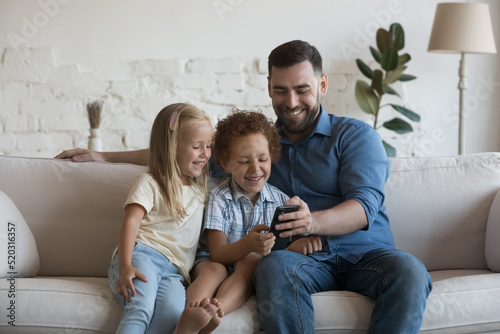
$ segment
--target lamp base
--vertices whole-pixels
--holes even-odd
[[[464,152],[464,113],[463,102],[464,92],[467,88],[466,75],[467,77],[467,67],[465,57],[465,53],[461,51],[461,56],[459,68],[459,82],[458,86],[459,92],[459,124],[458,143],[458,147],[459,155],[462,155]]]

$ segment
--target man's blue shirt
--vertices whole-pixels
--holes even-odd
[[[384,212],[384,186],[390,172],[390,164],[379,136],[373,128],[362,121],[345,117],[339,117],[329,114],[321,107],[319,118],[312,133],[296,143],[292,143],[282,135],[281,140],[282,148],[280,161],[273,164],[269,183],[286,193],[291,197],[296,195],[306,202],[311,212],[328,209],[350,199],[358,201],[364,208],[368,222],[368,229],[337,237],[331,236],[323,238],[331,251],[352,262],[357,262],[365,252],[377,249],[391,249],[395,247],[387,216]],[[278,119],[276,124],[278,131],[282,134],[281,125]],[[311,255],[315,257],[321,257],[321,252]]]

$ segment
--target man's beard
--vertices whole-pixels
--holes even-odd
[[[319,113],[320,109],[320,104],[318,99],[316,104],[310,109],[302,105],[301,105],[296,109],[305,109],[307,114],[304,120],[297,126],[293,127],[284,117],[280,119],[283,129],[288,132],[294,134],[299,134],[303,132],[312,125],[315,121]],[[285,115],[284,111],[279,114]]]

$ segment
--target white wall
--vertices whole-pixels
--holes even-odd
[[[52,156],[65,148],[85,145],[88,128],[84,105],[87,101],[99,98],[105,101],[102,126],[106,150],[134,149],[145,146],[152,119],[163,105],[177,101],[189,101],[202,107],[216,119],[228,113],[231,107],[263,109],[266,114],[273,116],[266,90],[266,57],[275,46],[292,39],[304,39],[315,45],[322,52],[331,87],[323,103],[330,113],[360,118],[370,123],[370,117],[359,110],[353,98],[355,81],[361,77],[354,64],[354,58],[371,59],[367,45],[373,45],[376,28],[395,22],[401,23],[406,33],[406,51],[413,57],[406,72],[419,76],[416,80],[400,86],[406,106],[423,116],[412,135],[396,136],[381,130],[382,137],[395,145],[400,156],[418,155],[423,156],[453,155],[457,153],[458,55],[431,54],[426,51],[437,1],[395,0],[316,0],[308,2],[293,0],[193,0],[184,2],[168,0],[0,0],[0,153],[9,155]],[[469,110],[466,120],[466,153],[485,151],[500,151],[500,66],[499,55],[469,55]],[[498,49],[500,45],[500,6],[498,1],[489,1]]]

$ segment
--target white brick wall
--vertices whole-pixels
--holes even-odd
[[[74,147],[86,147],[89,133],[89,125],[85,103],[98,99],[104,101],[101,125],[104,150],[129,150],[147,147],[151,125],[158,111],[166,105],[177,102],[189,102],[205,110],[211,117],[213,122],[229,113],[232,108],[262,110],[268,117],[275,118],[267,91],[267,59],[163,59],[139,60],[102,66],[101,68],[86,69],[77,64],[60,65],[56,63],[53,50],[49,48],[0,48],[0,154],[8,155],[52,157],[63,150]],[[324,69],[329,77],[329,90],[322,103],[329,113],[354,117],[370,122],[370,117],[359,110],[354,99],[354,83],[361,76],[353,60],[325,60]]]

